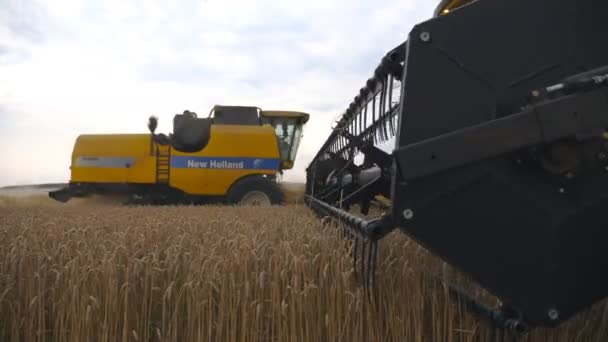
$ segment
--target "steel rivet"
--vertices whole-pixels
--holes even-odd
[[[431,38],[431,36],[429,32],[425,31],[420,34],[420,40],[424,42],[429,42]]]
[[[552,320],[557,320],[559,317],[559,311],[557,309],[553,308],[548,311],[548,317]]]
[[[563,188],[559,188],[559,193],[565,193],[565,189]]]
[[[606,154],[602,152],[601,151],[598,155],[598,159],[602,160],[606,158]]]
[[[409,220],[413,218],[413,211],[410,209],[405,209],[403,212],[403,217],[407,220]]]

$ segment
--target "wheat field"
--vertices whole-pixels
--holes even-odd
[[[214,206],[167,207],[126,207],[102,199],[80,200],[63,205],[40,197],[0,199],[0,341],[500,341],[501,337],[449,300],[445,289],[432,275],[459,276],[397,231],[380,242],[375,291],[368,293],[357,285],[347,244],[333,224],[324,224],[304,206],[294,204],[269,208],[238,208]],[[520,341],[605,341],[608,334],[608,305],[604,302],[555,330],[540,329],[522,337]]]

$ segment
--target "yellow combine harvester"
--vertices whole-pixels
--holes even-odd
[[[157,118],[151,117],[148,124],[151,134],[126,134],[82,135],[77,138],[72,154],[70,183],[66,188],[49,193],[50,198],[66,203],[71,197],[81,197],[93,194],[121,193],[130,195],[131,202],[147,204],[228,202],[232,204],[255,205],[281,204],[285,198],[277,183],[277,175],[293,167],[303,129],[310,116],[306,113],[290,111],[263,111],[256,107],[230,106],[215,106],[207,118],[198,118],[196,113],[187,111],[174,117],[172,135],[156,134]]]

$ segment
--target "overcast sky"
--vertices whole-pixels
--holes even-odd
[[[51,0],[44,2],[25,0],[0,0],[0,169],[0,185],[67,181],[73,143],[79,133],[147,133],[146,123],[150,114],[159,117],[159,132],[170,133],[173,115],[186,109],[206,115],[214,104],[259,106],[263,109],[299,110],[311,113],[294,170],[285,173],[285,180],[304,180],[304,169],[329,133],[332,120],[339,116],[371,75],[385,53],[405,40],[413,25],[430,17],[437,1],[421,0],[299,0],[189,0],[185,1],[127,0],[82,1],[70,0]]]

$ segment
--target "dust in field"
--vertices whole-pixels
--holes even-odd
[[[460,279],[458,275],[396,231],[381,242],[375,292],[369,296],[355,281],[347,245],[333,225],[324,225],[305,207],[295,205],[267,208],[199,207],[126,207],[109,203],[84,202],[64,205],[50,201],[0,202],[0,341],[52,340],[105,341],[384,341],[491,341],[491,334],[486,325],[465,313],[448,299],[444,288],[433,279],[438,274]],[[521,341],[600,341],[608,334],[607,305],[603,304],[554,331],[538,330]]]
[[[84,206],[94,207],[105,206],[121,206],[128,198],[127,196],[119,195],[92,195],[85,198],[72,198],[68,203],[60,203],[48,197],[48,194],[36,194],[34,195],[26,196],[0,195],[0,207],[28,206],[29,207],[36,206],[48,208],[50,207],[59,208],[71,208],[76,207],[80,208]]]
[[[280,185],[282,190],[285,195],[286,202],[290,204],[296,204],[303,203],[305,190],[305,184],[301,183],[289,182],[282,182]]]

